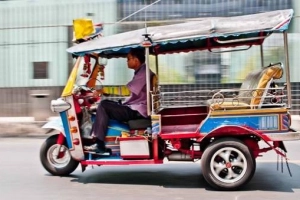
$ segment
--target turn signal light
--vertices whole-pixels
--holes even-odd
[[[69,121],[75,121],[75,117],[74,116],[70,116],[68,117]]]
[[[70,130],[71,133],[77,133],[78,131],[77,127],[71,127]]]
[[[76,139],[73,139],[73,144],[75,145],[79,145],[80,143],[79,139],[78,138],[74,138]]]

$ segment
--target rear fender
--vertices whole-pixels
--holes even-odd
[[[274,149],[276,148],[267,141],[271,141],[271,140],[267,135],[260,131],[254,129],[250,127],[244,126],[228,125],[224,125],[219,127],[218,127],[210,132],[205,137],[201,138],[201,140],[200,142],[206,139],[216,137],[223,136],[221,137],[228,136],[239,136],[250,135],[254,135],[261,139],[262,140],[269,146],[269,150],[273,149],[276,153],[286,158],[286,155],[276,149]]]
[[[269,141],[270,140],[266,135],[261,132],[246,126],[228,125],[223,125],[216,128],[207,134],[203,139],[208,138],[216,137],[221,136],[240,136],[252,134],[255,135],[265,141]]]

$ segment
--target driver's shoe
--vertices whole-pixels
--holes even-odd
[[[91,152],[100,153],[105,153],[106,151],[105,147],[102,146],[96,143],[88,146],[84,146],[84,150]]]

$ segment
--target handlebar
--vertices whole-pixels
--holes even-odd
[[[82,107],[83,106],[89,108],[97,102],[100,101],[101,91],[97,91],[92,88],[90,88],[86,86],[80,86],[76,85],[73,90],[73,94],[74,102],[75,100],[77,104],[78,102],[78,106]]]

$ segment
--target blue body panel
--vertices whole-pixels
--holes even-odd
[[[71,135],[70,134],[68,121],[67,116],[67,111],[63,111],[65,112],[61,112],[60,114],[64,129],[65,130],[65,134],[67,142],[68,148],[71,149],[73,147],[71,139]]]
[[[119,122],[115,120],[109,120],[108,128],[106,136],[121,136],[121,132],[129,132],[129,126],[126,124]]]
[[[107,130],[106,137],[105,141],[106,147],[112,150],[112,154],[116,159],[120,159],[120,145],[118,141],[118,138],[121,136],[122,132],[129,132],[129,126],[126,124],[119,122],[115,120],[109,120],[108,128]]]
[[[204,134],[208,134],[209,133],[215,129],[222,126],[228,125],[241,126],[245,126],[253,128],[253,129],[262,131],[267,132],[278,132],[280,129],[280,115],[278,114],[272,114],[270,115],[266,115],[234,116],[210,117],[209,117],[200,128],[200,133]]]

